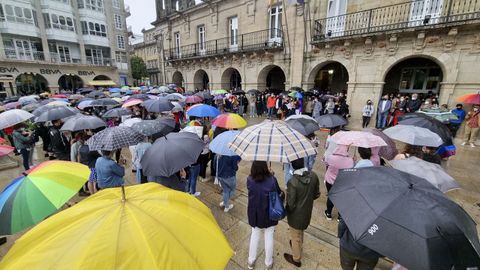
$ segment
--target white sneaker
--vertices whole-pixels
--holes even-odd
[[[475,144],[474,143],[470,143],[471,148],[472,147],[475,147]]]
[[[464,142],[460,145],[465,146],[466,144],[466,142]]]
[[[201,195],[201,192],[194,192],[196,193],[192,194],[193,196],[197,197]]]
[[[219,204],[220,207],[224,207],[224,202],[222,200]]]
[[[229,206],[224,209],[224,210],[225,213],[230,212],[228,211],[232,209],[234,205],[232,204],[229,205]]]

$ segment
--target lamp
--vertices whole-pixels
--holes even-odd
[[[331,69],[329,71],[328,69],[328,74],[331,75],[335,72],[333,71],[335,70]]]
[[[424,25],[428,24],[431,18],[431,15],[426,15],[424,18],[423,23]]]

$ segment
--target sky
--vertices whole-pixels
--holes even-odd
[[[124,0],[126,5],[130,7],[131,16],[127,18],[127,25],[132,26],[134,34],[141,34],[141,31],[143,28],[148,29],[152,27],[151,23],[156,19],[156,13],[155,0]],[[196,0],[197,4],[202,1]]]

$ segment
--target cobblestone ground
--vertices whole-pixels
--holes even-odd
[[[241,269],[247,269],[246,265],[250,235],[250,227],[247,220],[247,198],[246,179],[250,169],[250,162],[242,161],[237,176],[237,191],[233,200],[234,208],[228,213],[224,213],[218,205],[221,200],[221,192],[218,186],[214,185],[212,181],[203,182],[199,181],[197,189],[202,192],[199,199],[209,207],[226,236],[235,252],[227,268],[232,270]],[[336,236],[337,221],[326,221],[323,214],[325,208],[326,194],[325,186],[321,186],[321,197],[315,202],[312,222],[306,233],[304,241],[304,255],[302,269],[340,269],[338,249],[338,240]],[[480,147],[474,148],[458,146],[457,154],[443,165],[446,169],[460,184],[463,188],[449,192],[448,196],[457,202],[471,215],[476,222],[480,222],[480,209],[477,204],[480,200]],[[288,241],[288,227],[286,220],[282,220],[276,228],[275,236],[274,269],[296,269],[283,260],[283,252],[290,252]],[[4,188],[13,178],[21,173],[21,167],[4,170],[0,172],[0,189]],[[22,233],[8,237],[7,244],[0,246],[0,258],[5,254],[14,242]],[[280,185],[284,188],[282,167],[278,164],[272,164]],[[326,168],[318,158],[314,170],[322,180]],[[391,263],[387,260],[381,260],[376,269],[386,270],[391,268]],[[263,269],[264,256],[262,251],[257,260],[256,269]],[[134,176],[128,164],[127,184],[134,184]],[[323,146],[327,134],[323,132],[317,132]],[[249,120],[249,125],[261,122],[264,119],[254,118]],[[42,149],[37,147],[38,151],[36,157],[43,157]],[[123,154],[128,159],[129,151],[124,149]],[[319,156],[323,156],[323,148],[319,147]],[[80,197],[75,197],[73,201],[81,201]],[[460,145],[460,141],[456,141],[456,145]],[[43,161],[37,159],[36,163]],[[260,244],[261,249],[264,244]]]

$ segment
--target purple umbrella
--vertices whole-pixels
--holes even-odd
[[[365,128],[367,129],[363,129],[363,131],[371,133],[374,135],[381,137],[387,145],[387,146],[380,147],[379,155],[384,158],[388,160],[392,160],[398,153],[395,142],[389,137],[381,131],[376,129]]]
[[[187,96],[185,100],[185,103],[199,103],[203,101],[204,100],[200,97],[195,95],[191,96]]]
[[[214,97],[214,100],[218,100],[223,99],[226,97],[223,95],[218,95]]]

